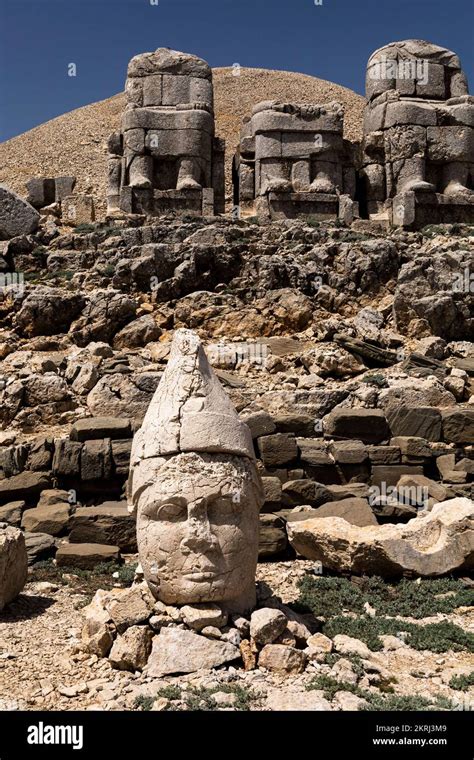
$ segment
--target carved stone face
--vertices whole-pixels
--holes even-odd
[[[253,604],[255,592],[255,572],[258,552],[259,510],[261,503],[260,485],[253,462],[243,457],[221,454],[178,454],[168,459],[144,459],[133,473],[132,498],[137,507],[137,530],[139,555],[145,578],[155,596],[165,603],[174,604],[205,602],[229,602],[229,608],[242,609]]]

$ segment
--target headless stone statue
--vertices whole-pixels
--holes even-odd
[[[449,50],[421,40],[408,40],[390,44],[376,51],[369,60],[367,68],[366,89],[367,103],[364,121],[363,167],[360,175],[365,179],[369,214],[382,211],[386,200],[408,192],[420,194],[437,193],[441,196],[436,202],[438,206],[457,203],[474,204],[474,98],[469,96],[467,82],[458,57]],[[452,204],[446,220],[433,216],[425,222],[454,221]]]
[[[129,495],[132,507],[136,511],[139,556],[146,581],[155,597],[167,604],[217,602],[230,612],[246,612],[255,605],[255,575],[258,551],[259,511],[263,501],[262,487],[256,468],[253,445],[249,430],[241,421],[209,364],[199,339],[191,330],[178,330],[175,334],[167,367],[133,443],[129,484]]]

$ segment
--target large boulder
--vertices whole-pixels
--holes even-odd
[[[7,240],[22,235],[27,235],[36,231],[38,227],[40,216],[38,212],[25,200],[4,185],[0,185],[0,239]]]
[[[159,678],[168,674],[191,673],[201,669],[215,668],[225,663],[240,659],[240,650],[229,642],[215,641],[190,631],[181,630],[177,628],[163,628],[158,636],[154,637],[151,655],[148,660],[147,675],[153,678]]]
[[[27,578],[28,562],[24,536],[20,530],[16,528],[8,526],[4,523],[0,523],[0,612],[10,602],[17,597],[24,587]]]
[[[22,303],[21,307],[16,316],[15,324],[19,332],[29,337],[55,335],[67,332],[73,320],[80,314],[85,302],[84,296],[77,292],[71,292],[44,286],[37,286],[33,292],[29,293]]]
[[[389,524],[378,526],[357,527],[340,518],[309,519],[305,521],[288,523],[287,528],[290,543],[299,554],[308,559],[320,561],[325,568],[336,571],[359,574],[380,575],[384,577],[398,576],[408,572],[422,577],[439,576],[461,569],[468,570],[474,566],[474,502],[466,498],[457,498],[435,505],[431,512],[420,515],[405,524]]]
[[[422,318],[429,323],[431,334],[449,340],[474,340],[473,297],[468,288],[456,288],[456,283],[471,264],[471,253],[467,250],[436,251],[434,248],[430,253],[418,256],[413,260],[403,264],[398,277],[393,306],[393,313],[397,330],[405,335],[411,320]]]

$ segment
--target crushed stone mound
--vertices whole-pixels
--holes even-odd
[[[80,108],[60,116],[0,144],[0,180],[18,193],[25,195],[25,182],[33,176],[75,175],[77,179],[76,191],[90,193],[105,201],[97,209],[99,216],[105,212],[107,138],[118,126],[125,103],[124,93],[120,93],[112,97]],[[244,117],[250,115],[253,106],[260,101],[272,99],[306,103],[323,103],[338,99],[346,107],[344,135],[349,140],[360,140],[362,131],[362,114],[366,99],[351,90],[336,84],[307,75],[282,71],[242,68],[238,77],[234,68],[217,68],[213,70],[217,135],[226,139],[226,192],[231,194],[231,165],[233,153],[238,144],[241,124]]]

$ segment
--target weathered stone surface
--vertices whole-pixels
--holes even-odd
[[[120,633],[130,627],[146,622],[152,614],[153,606],[153,600],[145,583],[128,589],[117,589],[107,607],[111,619]]]
[[[423,438],[428,441],[436,442],[441,440],[441,414],[439,410],[435,408],[425,407],[409,407],[401,405],[402,406],[395,406],[388,410],[387,414],[392,436],[415,436]]]
[[[114,627],[112,623],[111,618],[106,606],[109,596],[108,592],[99,589],[95,594],[91,602],[84,610],[85,622],[82,629],[81,635],[81,639],[86,651],[99,657],[106,657],[112,646],[114,638]]]
[[[4,522],[15,527],[20,527],[22,513],[26,505],[24,501],[15,501],[0,507],[0,523]]]
[[[464,498],[457,498],[434,505],[431,512],[418,517],[405,524],[358,528],[339,518],[330,518],[289,523],[287,527],[290,542],[297,552],[306,558],[321,561],[324,567],[341,572],[375,574],[389,577],[408,572],[424,577],[444,575],[460,568],[470,569],[474,562],[474,502]]]
[[[371,651],[364,642],[352,637],[343,634],[339,634],[334,637],[333,642],[335,650],[342,654],[353,655],[357,655],[366,659],[371,657]]]
[[[32,509],[27,509],[23,515],[22,522],[22,527],[29,532],[34,532],[45,533],[54,536],[60,536],[67,530],[69,523],[69,507],[66,503],[57,505],[43,506]]]
[[[103,439],[107,438],[112,439],[122,439],[131,438],[131,424],[129,419],[110,417],[92,417],[76,421],[71,429],[70,440],[83,442],[88,440]]]
[[[16,498],[23,498],[35,496],[51,486],[51,478],[49,473],[25,471],[18,475],[0,481],[0,503],[6,503]]]
[[[343,438],[356,439],[368,444],[377,444],[389,438],[390,433],[387,421],[384,413],[378,410],[370,409],[355,408],[353,409],[336,409],[324,418],[324,433],[326,438]]]
[[[367,447],[360,441],[336,441],[331,445],[330,450],[332,455],[337,463],[342,464],[360,464],[366,461],[368,457]]]
[[[260,514],[259,541],[259,559],[261,559],[282,553],[287,547],[287,538],[285,526],[285,521],[273,514]]]
[[[54,288],[39,286],[25,298],[16,316],[16,323],[20,331],[28,336],[54,335],[63,332],[67,332],[72,322],[80,313],[85,303],[84,296],[79,293],[71,293]]]
[[[302,673],[305,669],[307,662],[307,657],[305,653],[290,646],[286,646],[281,644],[266,644],[260,653],[258,660],[259,667],[272,671],[282,673]]]
[[[258,446],[263,463],[267,467],[275,467],[289,463],[295,460],[298,455],[298,450],[294,434],[290,434],[276,433],[277,434],[268,435],[258,438]]]
[[[80,459],[82,447],[82,443],[77,442],[66,439],[56,439],[52,466],[54,474],[59,476],[72,477],[79,476],[80,472]]]
[[[272,434],[276,431],[276,425],[273,419],[267,412],[261,410],[242,416],[241,419],[248,425],[253,439]]]
[[[444,411],[442,420],[443,428],[443,436],[444,440],[450,443],[463,444],[472,444],[474,440],[474,409],[458,409],[454,410]]]
[[[197,631],[200,631],[207,626],[213,626],[219,629],[226,625],[227,619],[227,614],[217,605],[184,605],[181,609],[184,622],[191,628]]]
[[[136,520],[128,511],[126,502],[106,502],[98,506],[77,508],[70,520],[70,531],[69,539],[71,543],[89,543],[110,544],[118,546],[122,552],[133,553],[137,551],[136,536]]]
[[[139,555],[145,578],[156,598],[168,604],[221,603],[231,612],[246,612],[255,604],[255,573],[258,549],[258,511],[263,502],[263,492],[255,464],[253,444],[249,429],[240,419],[210,366],[197,335],[187,330],[178,330],[175,334],[166,370],[133,443],[129,489],[132,504],[137,510],[137,531]]]
[[[29,565],[34,564],[35,562],[50,558],[56,554],[56,545],[54,537],[43,533],[31,533],[25,532],[24,535]]]
[[[308,505],[313,507],[317,507],[328,502],[332,501],[333,498],[331,493],[326,486],[309,479],[301,479],[285,482],[282,487],[282,501],[285,507],[291,507],[303,505]]]
[[[151,650],[153,633],[148,627],[142,626],[132,626],[116,638],[109,655],[109,661],[114,668],[133,672],[143,670],[148,660]]]
[[[270,711],[284,712],[289,711],[331,711],[332,709],[330,702],[322,696],[322,692],[312,691],[295,691],[287,689],[280,689],[273,688],[267,690],[266,704]]]
[[[307,512],[291,513],[287,514],[286,518],[288,522],[301,521],[307,519],[333,517],[340,517],[353,525],[361,527],[371,525],[379,525],[372,510],[369,505],[367,499],[359,498],[348,498],[340,500],[326,503],[316,509],[311,510]]]
[[[56,553],[56,559],[58,567],[75,567],[83,569],[90,569],[103,562],[117,561],[120,557],[120,552],[119,547],[115,546],[87,543],[85,544],[62,544],[58,549]]]
[[[175,628],[163,628],[159,634],[154,638],[146,672],[149,677],[155,678],[170,674],[189,673],[208,668],[214,668],[241,658],[239,648],[227,642],[217,641],[209,639],[196,633]]]
[[[0,185],[0,239],[7,240],[22,235],[27,235],[36,231],[38,227],[40,216],[36,210],[25,200],[4,185]]]
[[[332,640],[328,637],[321,633],[314,633],[307,641],[308,655],[330,653],[333,648],[333,644]]]
[[[286,616],[279,610],[268,608],[262,608],[253,612],[250,619],[250,637],[258,644],[263,645],[272,643],[282,634],[286,627],[288,622]]]
[[[24,537],[20,530],[16,528],[8,526],[4,523],[0,523],[0,612],[10,602],[17,597],[24,587],[27,577],[27,571],[28,563]]]

